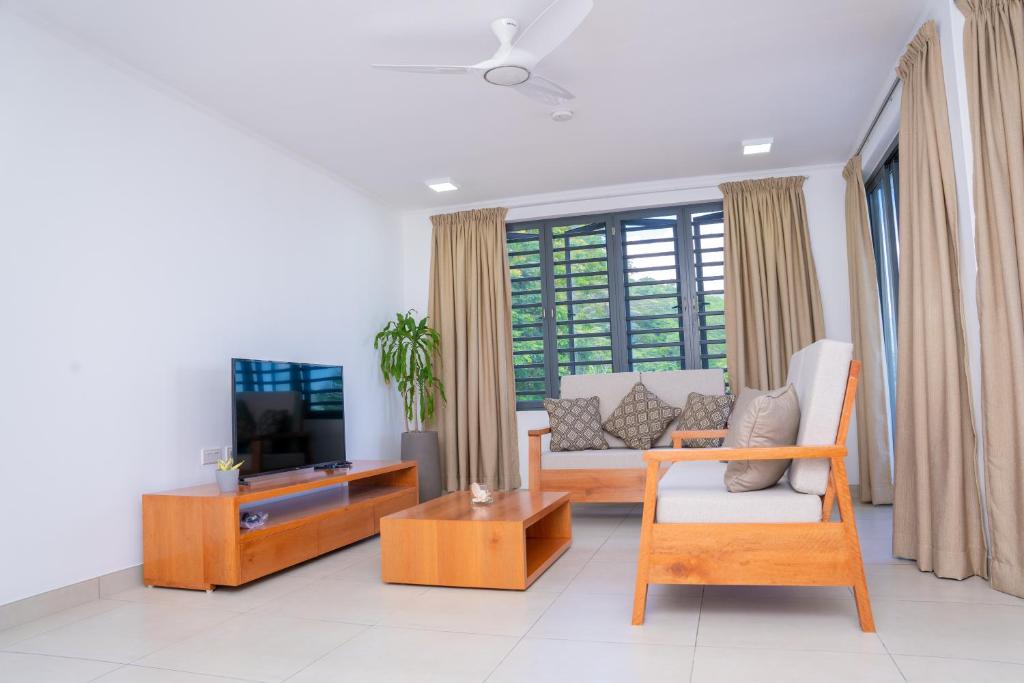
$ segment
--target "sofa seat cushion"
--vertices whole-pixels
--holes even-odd
[[[596,469],[645,468],[642,450],[623,448],[610,448],[605,450],[586,450],[567,452],[557,452],[547,451],[543,452],[541,457],[542,469]]]
[[[721,485],[725,465],[720,463],[683,463],[674,463],[665,474],[659,485],[656,519],[657,523],[771,523],[820,522],[822,505],[820,496],[794,491],[785,480],[768,489],[739,493],[730,493]],[[710,481],[708,465],[718,465],[715,481]],[[704,470],[692,473],[689,469]]]
[[[570,452],[542,452],[542,469],[615,469],[626,468],[643,469],[647,466],[643,458],[643,451],[631,449],[618,449],[614,449]],[[666,476],[670,474],[683,480],[687,484],[700,487],[716,487],[721,488],[726,464],[716,461],[702,461],[700,462],[685,463],[685,469],[671,468]]]

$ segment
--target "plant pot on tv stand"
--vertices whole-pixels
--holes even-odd
[[[438,435],[435,431],[411,431],[402,433],[401,442],[401,461],[413,461],[417,463],[419,483],[419,499],[421,503],[439,497],[442,491],[440,465]]]

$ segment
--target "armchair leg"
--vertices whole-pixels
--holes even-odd
[[[632,625],[637,626],[644,624],[646,605],[648,589],[648,583],[644,578],[638,575],[636,585],[632,618]]]
[[[872,610],[865,580],[863,574],[863,568],[861,565],[860,572],[860,579],[853,586],[859,621],[862,631],[872,633],[876,632]]]

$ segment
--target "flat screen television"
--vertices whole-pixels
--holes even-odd
[[[232,358],[232,402],[234,458],[245,461],[239,472],[242,478],[278,471],[345,464],[346,460],[343,368],[339,366]]]

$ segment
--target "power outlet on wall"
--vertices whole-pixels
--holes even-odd
[[[205,448],[201,450],[201,465],[209,465],[216,464],[218,460],[223,457],[223,449],[219,447],[213,448]]]

